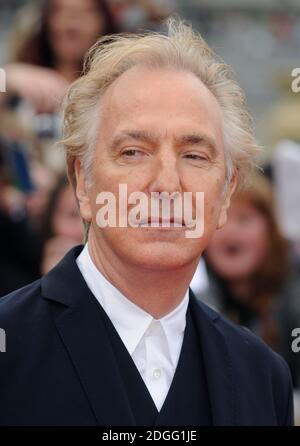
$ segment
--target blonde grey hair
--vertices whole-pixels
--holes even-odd
[[[202,37],[187,24],[177,19],[169,19],[167,23],[167,34],[148,32],[140,34],[122,34],[102,37],[96,42],[87,55],[82,76],[70,86],[64,104],[64,136],[62,141],[66,155],[68,176],[73,186],[75,186],[74,162],[76,158],[80,159],[88,177],[90,173],[93,159],[93,151],[98,137],[96,123],[99,119],[96,114],[100,109],[101,98],[107,89],[122,73],[136,65],[141,64],[153,68],[169,67],[177,69],[189,71],[199,78],[214,95],[219,103],[223,112],[224,144],[227,169],[227,179],[231,178],[234,172],[238,171],[239,183],[244,183],[255,164],[255,158],[259,149],[253,133],[252,121],[246,106],[244,93],[236,80],[232,69],[221,60],[207,44]]]

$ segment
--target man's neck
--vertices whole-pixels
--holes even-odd
[[[98,249],[94,240],[89,238],[88,247],[91,258],[98,270],[103,274],[105,278],[124,294],[130,300],[156,319],[158,319],[169,313],[178,306],[184,297],[187,289],[191,281],[197,265],[197,261],[192,265],[187,266],[172,270],[164,271],[155,271],[126,264],[115,258],[108,261],[107,256],[103,255],[102,251]]]

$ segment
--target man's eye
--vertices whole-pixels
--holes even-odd
[[[127,149],[122,152],[122,156],[131,157],[135,157],[144,155],[143,154],[143,152],[139,150],[135,149]]]
[[[207,158],[205,156],[197,154],[185,154],[185,158],[193,160],[207,161]]]

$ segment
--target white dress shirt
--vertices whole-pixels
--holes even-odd
[[[189,300],[189,294],[188,290],[179,305],[171,312],[159,319],[155,319],[148,313],[127,298],[105,278],[92,261],[87,243],[76,260],[78,266],[89,288],[100,304],[110,319],[136,365],[158,410],[160,410],[168,393],[177,365],[182,345],[186,322],[186,313]]]

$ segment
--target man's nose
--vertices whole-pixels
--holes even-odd
[[[156,162],[153,166],[152,180],[149,187],[149,192],[169,192],[167,193],[180,192],[181,190],[181,184],[180,173],[178,169],[178,165],[177,158],[175,154],[171,155],[165,155],[159,156]]]

